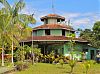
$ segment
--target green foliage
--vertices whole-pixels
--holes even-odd
[[[77,62],[76,60],[69,60],[69,62],[68,63],[71,68],[70,74],[71,73],[72,74],[73,70],[73,69],[75,66]]]
[[[13,40],[13,41],[16,45],[16,41],[18,44],[18,41],[22,39],[24,36],[25,38],[25,35],[29,34],[30,31],[29,28],[28,24],[30,23],[34,24],[36,22],[34,18],[33,17],[33,16],[26,14],[19,14],[19,10],[20,11],[24,8],[25,4],[23,1],[24,0],[20,0],[14,4],[15,5],[11,7],[9,3],[5,0],[0,0],[0,4],[1,2],[4,6],[5,7],[1,9],[0,12],[0,25],[1,23],[0,28],[0,37],[1,35],[3,39],[7,39],[2,41],[8,41],[6,42],[11,43],[11,40]],[[23,35],[22,33],[23,31]],[[27,20],[24,20],[25,19]]]
[[[100,21],[99,21],[95,23],[93,27],[94,34],[95,33],[96,33],[100,35]]]
[[[41,52],[40,48],[33,48],[33,53],[38,56],[42,53]]]
[[[86,70],[86,74],[88,74],[88,70],[90,69],[91,65],[93,65],[94,61],[86,60],[88,61],[84,61],[83,67],[84,66]]]
[[[17,61],[22,61],[26,58],[25,57],[23,53],[22,47],[20,45],[17,50],[14,54],[14,58],[15,57]]]
[[[28,68],[28,64],[26,63],[21,62],[23,61],[18,61],[16,64],[16,70],[21,71]]]
[[[1,46],[4,50],[6,48],[4,47],[8,44],[10,44],[10,47],[12,44],[12,53],[13,51],[13,47],[14,47],[13,45],[19,46],[19,41],[20,41],[25,37],[30,34],[30,30],[28,29],[30,29],[28,25],[30,23],[34,24],[36,22],[32,15],[24,14],[19,14],[19,10],[20,11],[24,8],[25,4],[23,0],[20,0],[17,2],[12,6],[9,4],[7,0],[0,0],[0,3],[4,5],[4,9],[3,7],[0,11],[0,48]],[[18,55],[16,56],[20,58],[21,55],[21,59],[24,59],[24,50],[22,50],[24,48],[20,47],[23,48],[19,50],[21,50],[20,52],[18,49],[17,53],[19,53],[15,55]],[[13,63],[13,58],[12,61]],[[13,56],[13,53],[12,54]]]
[[[84,39],[88,40],[93,47],[100,48],[100,21],[99,21],[95,23],[92,30],[88,29],[86,29],[83,31],[81,31],[80,36],[81,37]]]
[[[73,39],[75,36],[73,33],[71,36],[71,39],[69,43],[68,42],[70,49],[71,58],[68,62],[68,63],[71,68],[70,74],[74,73],[73,72],[73,70],[77,62],[77,61],[74,56],[74,54],[76,54],[75,50],[76,52],[76,49],[74,47],[76,43],[75,44],[75,40],[74,42]]]
[[[86,60],[88,61],[84,61],[83,66],[85,67],[86,73],[87,74],[92,65],[96,64],[95,63],[95,61],[91,60]]]
[[[62,66],[63,68],[64,63],[63,59],[60,59],[59,62]]]
[[[69,33],[68,32],[67,37],[75,37],[75,34],[71,33]]]
[[[59,61],[59,58],[57,58],[53,61],[56,63],[60,62]]]

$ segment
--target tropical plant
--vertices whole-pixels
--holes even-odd
[[[11,44],[11,38],[12,38],[10,34],[12,33],[10,33],[11,27],[9,24],[9,23],[11,19],[11,17],[9,15],[5,14],[2,12],[0,15],[0,40],[1,38],[0,42],[1,41],[0,45],[2,45],[0,47],[2,47],[2,66],[4,66],[4,51],[6,44]],[[1,9],[0,11],[2,11]],[[6,19],[6,20],[5,21],[5,19]]]
[[[63,69],[64,61],[63,59],[60,59],[59,62],[61,65]]]
[[[21,62],[23,61],[18,61],[16,64],[16,68],[15,66],[16,70],[21,71],[28,68],[29,65],[26,63]]]
[[[5,20],[7,25],[7,27],[8,27],[12,28],[10,30],[10,35],[9,33],[10,37],[13,37],[11,38],[12,42],[11,41],[12,45],[12,64],[13,62],[13,48],[15,43],[16,45],[16,40],[18,43],[18,40],[22,40],[20,38],[21,35],[22,37],[22,33],[20,33],[20,30],[22,32],[22,29],[18,28],[20,27],[25,29],[23,30],[25,30],[29,23],[33,23],[31,24],[35,23],[35,21],[33,17],[33,16],[25,14],[19,14],[19,10],[20,11],[24,8],[25,4],[23,1],[24,0],[19,0],[18,2],[14,4],[15,5],[11,7],[9,3],[5,0],[0,0],[0,4],[1,2],[4,6],[3,11],[4,15],[6,15],[6,18],[5,18],[6,20],[8,16],[10,18],[8,20],[10,21]],[[2,19],[2,17],[5,17],[4,16],[2,16],[1,15],[1,19],[4,21],[4,19]],[[3,34],[5,32],[4,30]],[[2,25],[4,25],[3,23]],[[2,44],[4,44],[3,42]]]
[[[81,30],[80,37],[82,37],[84,39],[88,40],[89,42],[93,47],[100,48],[100,21],[96,21],[98,22],[95,22],[93,27],[92,30],[88,29],[86,29],[82,31]]]
[[[71,57],[68,63],[71,68],[70,74],[74,73],[73,72],[73,70],[77,62],[77,60],[74,56],[75,53],[76,55],[75,51],[76,51],[74,47],[76,43],[75,44],[75,40],[74,42],[73,40],[75,36],[74,34],[71,34],[71,39],[69,43],[68,42],[70,49],[70,56],[71,54],[70,58]]]
[[[77,61],[75,60],[69,60],[69,62],[68,63],[71,68],[70,74],[74,73],[73,72],[73,70],[75,66]]]
[[[94,62],[96,61],[88,60],[83,62],[83,66],[85,67],[85,73],[88,74],[88,72],[92,65],[96,63]]]

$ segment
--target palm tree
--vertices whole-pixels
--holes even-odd
[[[27,27],[29,25],[26,25],[30,23],[34,24],[35,23],[35,19],[30,15],[24,14],[19,14],[18,12],[22,10],[24,8],[25,4],[23,1],[24,0],[20,0],[16,3],[15,4],[12,8],[9,3],[5,0],[0,0],[0,4],[1,3],[4,5],[5,9],[6,12],[4,13],[8,12],[6,13],[10,16],[12,20],[11,19],[10,24],[12,27],[11,26],[12,30],[10,31],[12,36],[12,65],[13,63],[13,49],[16,37],[17,37],[16,31],[14,30],[15,26],[16,26],[20,25],[23,29],[23,27]],[[17,32],[19,35],[19,31]],[[18,27],[17,30],[19,30],[19,29]],[[15,34],[16,34],[16,35],[15,36]]]
[[[11,17],[6,14],[5,15],[2,11],[1,9],[0,12],[1,12],[3,13],[0,13],[0,37],[1,41],[2,53],[2,66],[4,66],[4,51],[5,47],[4,47],[6,43],[10,43],[11,42],[11,38],[9,33],[10,33],[11,26],[9,26],[9,23],[11,19]],[[5,19],[6,19],[6,20],[5,21]]]

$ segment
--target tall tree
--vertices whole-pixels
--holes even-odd
[[[6,14],[1,13],[0,16],[0,40],[1,38],[0,42],[1,40],[0,44],[1,46],[0,47],[2,47],[2,66],[4,66],[4,51],[5,47],[4,47],[8,42],[10,45],[11,41],[11,37],[10,33],[11,27],[9,24],[9,23],[11,19],[11,17]],[[1,9],[0,12],[2,12]],[[6,19],[6,20],[5,21],[5,19]]]
[[[100,21],[98,21],[94,24],[93,29],[94,41],[94,46],[100,49]]]
[[[93,47],[100,48],[100,21],[99,21],[95,23],[92,30],[88,29],[86,29],[83,31],[81,31],[80,37],[84,38],[84,39],[88,40]]]
[[[19,30],[22,30],[17,27],[19,26],[23,28],[23,27],[26,28],[28,26],[29,23],[32,23],[33,24],[35,23],[35,19],[33,18],[33,16],[30,15],[27,15],[27,14],[19,14],[19,11],[21,11],[24,7],[25,6],[25,3],[23,2],[23,0],[20,0],[18,2],[14,4],[14,6],[11,7],[10,4],[7,2],[7,0],[0,0],[0,3],[2,3],[4,5],[4,13],[11,17],[11,19],[9,23],[10,23],[10,26],[11,26],[10,32],[11,32],[10,35],[12,35],[12,39],[11,40],[12,40],[12,63],[13,63],[13,47],[14,47],[14,44],[16,42],[16,37],[19,38],[19,34],[22,35],[19,33]],[[17,28],[15,29],[15,28]],[[8,23],[7,23],[8,24]],[[16,30],[17,29],[17,30]],[[17,33],[17,34],[16,34]]]

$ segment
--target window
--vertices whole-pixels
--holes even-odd
[[[73,35],[75,32],[76,31],[72,31]]]
[[[50,35],[50,29],[45,29],[45,35]]]
[[[45,24],[48,24],[48,19],[45,19]]]
[[[65,30],[63,28],[62,32],[62,36],[65,36]]]
[[[57,22],[60,22],[60,19],[57,19]]]

